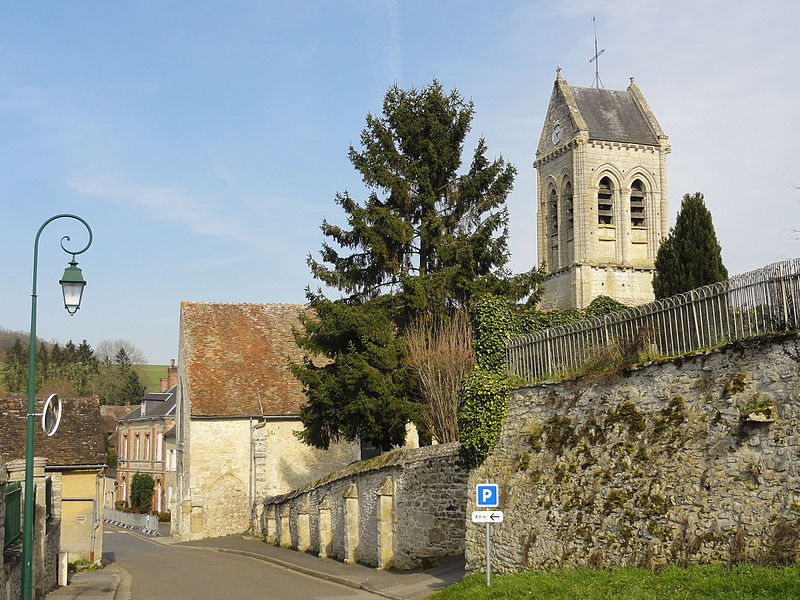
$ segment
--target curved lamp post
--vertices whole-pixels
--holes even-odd
[[[93,237],[92,230],[83,218],[70,214],[60,214],[50,218],[43,223],[36,234],[34,246],[31,312],[31,320],[29,344],[25,461],[25,474],[23,532],[22,599],[29,600],[33,599],[33,572],[32,568],[34,501],[33,482],[35,396],[36,352],[37,279],[38,253],[39,238],[45,227],[53,221],[62,218],[70,218],[81,222],[88,231],[88,242],[82,249],[74,251],[65,247],[64,243],[70,241],[70,236],[63,236],[60,244],[63,251],[73,256],[59,283],[62,285],[65,308],[72,317],[79,308],[85,282],[75,259],[77,255],[83,253],[90,247]]]

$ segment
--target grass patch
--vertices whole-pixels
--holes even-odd
[[[133,367],[146,387],[147,393],[156,393],[160,392],[160,379],[167,377],[168,365],[148,365],[134,365]]]
[[[86,559],[82,559],[77,561],[69,563],[68,568],[69,573],[78,573],[103,569],[105,567],[99,562],[92,562]]]
[[[530,571],[517,574],[493,575],[491,588],[485,588],[485,573],[476,573],[430,597],[433,600],[469,600],[527,598],[539,600],[701,600],[705,599],[722,600],[774,599],[785,600],[800,598],[800,566],[780,567],[704,565],[687,568],[669,567],[657,572],[634,568],[624,568],[611,570],[593,569],[566,570],[538,573]]]

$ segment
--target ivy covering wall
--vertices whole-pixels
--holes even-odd
[[[462,459],[469,468],[478,466],[495,447],[507,409],[510,389],[521,382],[508,376],[505,349],[507,341],[513,337],[530,333],[558,325],[603,315],[626,307],[622,304],[606,296],[599,296],[585,309],[556,310],[544,312],[533,309],[515,309],[503,298],[493,295],[483,295],[471,304],[470,313],[473,330],[476,367],[464,378],[458,414],[460,450]]]

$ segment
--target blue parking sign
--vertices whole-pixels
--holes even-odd
[[[478,484],[476,487],[476,503],[477,507],[495,507],[499,506],[499,495],[498,484]]]

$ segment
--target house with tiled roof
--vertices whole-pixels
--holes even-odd
[[[130,506],[131,480],[138,473],[150,475],[155,483],[151,503],[151,511],[164,512],[169,510],[175,485],[175,451],[174,444],[170,447],[168,433],[174,430],[177,381],[177,369],[174,364],[169,368],[170,378],[162,380],[162,386],[171,384],[170,388],[157,393],[148,393],[141,400],[139,405],[117,420],[117,441],[116,500]]]
[[[114,508],[117,494],[116,469],[116,457],[109,454],[111,450],[118,455],[118,450],[117,419],[122,417],[129,413],[132,409],[131,405],[100,405],[101,417],[101,426],[104,433],[107,453],[109,453],[108,460],[108,468],[105,474],[105,485],[104,504],[105,508]]]
[[[61,521],[61,552],[67,552],[69,562],[80,560],[99,561],[102,554],[104,473],[106,468],[106,453],[99,404],[96,398],[62,398],[63,413],[58,429],[52,437],[44,434],[38,424],[35,430],[35,475],[43,470],[43,476],[51,480],[53,498],[60,499],[52,505],[53,517]],[[24,480],[25,439],[27,400],[22,397],[0,398],[0,454],[5,459],[11,480]],[[44,399],[36,399],[36,411],[42,413]]]
[[[359,446],[345,443],[330,446],[329,450],[314,449],[301,443],[294,434],[302,428],[298,413],[306,400],[301,386],[287,368],[288,360],[300,361],[302,353],[293,340],[292,329],[299,326],[298,316],[305,307],[294,304],[195,303],[185,302],[181,304],[176,417],[177,480],[172,523],[173,535],[183,540],[203,538],[242,532],[258,522],[260,501],[265,497],[287,492],[319,478],[337,468],[360,458]]]

